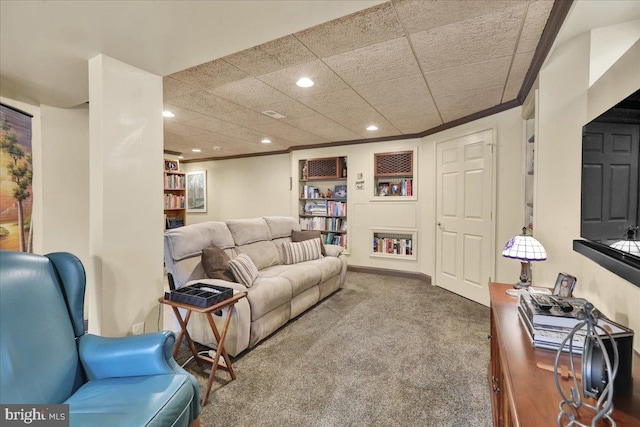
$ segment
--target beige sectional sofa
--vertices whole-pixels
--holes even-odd
[[[292,231],[300,231],[300,226],[294,217],[271,217],[200,223],[166,231],[164,239],[164,255],[167,272],[172,275],[177,289],[198,282],[230,287],[236,290],[247,292],[247,297],[239,301],[233,314],[224,347],[230,355],[234,356],[246,349],[253,346],[285,324],[337,290],[344,284],[347,265],[341,246],[325,245],[327,255],[317,259],[283,266],[282,242],[291,242]],[[249,256],[258,269],[258,276],[249,289],[239,283],[207,278],[201,263],[202,250],[213,244],[218,246],[232,259],[243,253]],[[187,327],[194,341],[214,347],[215,339],[205,316],[194,312]],[[213,316],[220,330],[226,313],[221,316]]]

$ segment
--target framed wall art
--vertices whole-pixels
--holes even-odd
[[[207,212],[207,191],[206,170],[201,171],[187,172],[186,175],[186,210],[188,213]]]

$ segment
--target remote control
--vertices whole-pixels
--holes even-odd
[[[553,307],[553,304],[549,297],[545,295],[535,294],[530,294],[530,296],[533,302],[542,310],[548,311],[549,310]]]
[[[551,298],[556,305],[564,312],[569,312],[573,310],[573,306],[568,302],[562,299],[551,297]]]

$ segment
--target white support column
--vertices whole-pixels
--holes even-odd
[[[103,55],[99,55],[89,61],[90,137],[90,264],[87,269],[88,279],[89,331],[106,336],[121,336],[130,334],[134,324],[145,322],[145,332],[157,330],[159,312],[157,298],[162,295],[163,241],[163,220],[162,177],[163,159],[162,78]]]

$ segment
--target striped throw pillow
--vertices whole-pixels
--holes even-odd
[[[311,239],[300,242],[284,242],[282,245],[284,257],[284,264],[288,265],[321,258],[321,242],[319,238]]]
[[[248,288],[252,286],[254,281],[258,276],[258,270],[250,257],[245,254],[241,254],[229,261],[229,265],[236,280]]]

